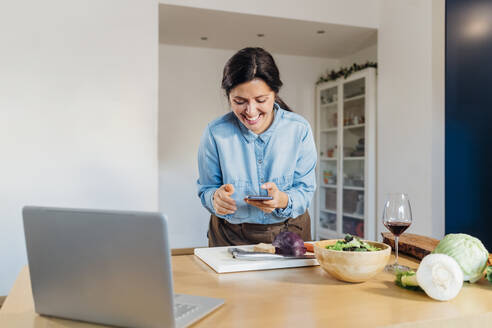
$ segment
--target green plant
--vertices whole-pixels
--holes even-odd
[[[316,84],[318,84],[330,81],[335,80],[341,77],[347,78],[348,77],[353,73],[364,69],[369,67],[373,67],[377,69],[377,63],[375,62],[369,62],[369,61],[364,64],[359,64],[355,63],[348,67],[341,67],[338,71],[332,70],[320,76]]]

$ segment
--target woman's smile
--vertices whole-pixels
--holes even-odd
[[[242,114],[242,116],[246,122],[247,124],[252,126],[258,124],[263,116],[265,116],[261,113],[258,113],[255,117],[251,117],[244,114]]]

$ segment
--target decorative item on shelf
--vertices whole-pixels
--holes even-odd
[[[332,158],[334,157],[335,149],[333,148],[328,148],[327,151],[327,157]]]
[[[365,140],[366,139],[362,138],[360,139],[359,139],[358,143],[355,147],[355,150],[349,155],[352,157],[363,157],[365,152]]]
[[[336,112],[332,114],[332,116],[331,123],[332,127],[337,127],[338,123],[338,112],[337,114]]]
[[[329,178],[332,174],[332,172],[327,170],[324,170],[323,173],[323,180],[325,184],[328,184]]]
[[[336,184],[336,174],[332,174],[334,173],[332,171],[324,170],[323,173],[323,180],[325,184]]]
[[[361,192],[358,196],[358,200],[357,201],[355,210],[354,214],[360,215],[364,215],[364,196]]]
[[[326,213],[320,217],[320,224],[323,228],[331,230],[336,230],[336,215],[330,213]]]
[[[352,182],[353,182],[353,186],[358,187],[364,187],[364,179],[362,175],[358,175],[360,176],[354,176]]]
[[[335,188],[325,188],[325,208],[329,210],[336,210],[337,207],[336,202],[337,196],[337,192]]]
[[[324,228],[328,228],[328,218],[326,217],[322,217],[324,216],[320,217],[320,225]]]
[[[320,98],[321,104],[324,105],[330,104],[336,102],[338,97],[337,98],[337,94],[333,93],[325,93],[320,96]]]
[[[353,113],[348,113],[344,118],[344,126],[347,126],[352,125],[352,119],[353,119],[352,117]]]
[[[377,63],[375,62],[370,62],[368,61],[364,64],[358,64],[354,63],[352,66],[348,67],[341,67],[338,71],[332,70],[331,71],[321,75],[316,83],[316,85],[322,83],[338,79],[338,78],[343,77],[346,79],[348,77],[353,73],[364,69],[369,67],[373,67],[377,69]]]
[[[343,195],[343,209],[344,213],[352,213],[356,212],[356,208],[357,200],[359,199],[359,195],[363,195],[361,191],[353,190],[344,190]]]
[[[355,151],[353,147],[345,146],[343,152],[344,157],[348,157],[353,155],[350,155]]]
[[[353,181],[352,177],[347,175],[348,174],[344,174],[344,185],[347,186],[353,186]]]
[[[337,151],[336,153],[337,147],[337,145],[336,145],[332,147],[331,147],[326,150],[326,157],[331,158],[335,158],[337,155]]]
[[[358,236],[359,237],[364,238],[364,221],[359,219],[352,218],[344,216],[343,221],[343,233],[347,233]]]

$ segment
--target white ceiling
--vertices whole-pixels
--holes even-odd
[[[273,53],[302,56],[341,58],[377,43],[377,30],[374,29],[280,18],[228,12],[161,4],[159,8],[159,39],[160,43],[197,47],[227,49],[238,50],[247,46],[256,46],[263,47]],[[324,34],[318,34],[317,30],[325,30]],[[208,40],[200,39],[207,36]],[[257,37],[261,33],[264,37]]]

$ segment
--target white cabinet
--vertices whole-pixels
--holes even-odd
[[[342,78],[332,81],[323,83],[316,86],[316,138],[318,153],[316,202],[316,239],[322,239],[339,238],[348,233],[372,240],[376,239],[375,203],[376,195],[375,181],[376,165],[376,71],[373,67],[351,74],[347,79]]]

